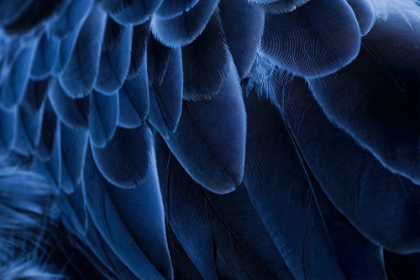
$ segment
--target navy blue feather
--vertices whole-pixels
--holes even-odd
[[[30,75],[32,79],[41,80],[39,79],[44,79],[50,74],[55,63],[60,41],[52,36],[46,33],[44,33],[39,40],[36,49],[33,60],[32,67]]]
[[[183,80],[181,48],[171,50],[168,54],[167,61],[161,63],[167,66],[163,69],[159,69],[158,67],[148,67],[149,81],[149,95],[150,109],[148,117],[148,121],[165,137],[167,137],[169,132],[173,132],[178,124],[178,123],[181,116],[182,104]],[[160,61],[158,57],[149,57],[152,59],[148,59],[148,63],[156,63],[155,66],[158,66]],[[155,73],[159,71],[161,73]]]
[[[47,92],[49,83],[49,79],[45,79],[43,80],[36,81],[30,80],[28,82],[24,96],[20,104],[22,106],[27,110],[33,113],[37,113],[44,103],[46,99]]]
[[[406,187],[413,185],[409,180],[393,174],[387,170],[367,151],[358,146],[348,135],[330,123],[311,95],[304,80],[297,78],[288,82],[280,73],[277,77],[278,84],[278,99],[285,118],[305,158],[323,190],[337,209],[368,239],[372,242],[393,251],[404,252],[418,251],[420,244],[420,226],[418,222],[420,218],[419,205],[407,195]]]
[[[170,47],[182,47],[191,43],[202,33],[210,19],[217,9],[218,0],[200,0],[195,6],[188,10],[173,18],[165,19],[155,15],[153,16],[151,24],[151,30],[154,36],[164,45]]]
[[[192,8],[200,1],[198,0],[164,0],[160,6],[155,13],[155,15],[161,18],[166,19],[174,18],[174,17],[178,16]]]
[[[68,34],[74,30],[79,30],[81,26],[82,26],[93,6],[94,2],[93,0],[72,0],[62,12],[62,13],[58,19],[49,25],[49,31],[55,36],[59,38],[65,38]]]
[[[136,25],[143,23],[152,15],[161,4],[163,0],[142,0],[138,1],[128,0],[105,0],[103,3],[104,8],[117,23],[125,25],[131,24]]]
[[[348,3],[352,8],[354,12],[360,27],[361,33],[363,36],[365,35],[370,31],[374,24],[376,19],[375,18],[374,10],[372,4],[367,1],[351,0],[347,0]]]
[[[140,126],[141,124],[146,118],[149,112],[149,88],[148,84],[147,71],[145,59],[145,55],[143,55],[143,62],[139,71],[137,75],[131,79],[127,79],[119,91],[119,109],[120,115],[118,119],[118,125],[127,128],[134,128]]]
[[[127,79],[129,79],[136,76],[140,70],[141,65],[142,66],[144,54],[146,52],[150,29],[150,20],[145,23],[140,25],[133,26],[133,34],[131,50],[130,63],[129,70],[127,74]]]
[[[30,111],[20,106],[16,108],[16,112],[15,116],[16,118],[15,122],[16,128],[15,126],[14,130],[16,134],[15,139],[13,146],[13,149],[21,154],[26,155],[30,155],[34,149],[39,140],[41,129],[43,111],[42,109],[35,113]]]
[[[122,86],[129,70],[131,58],[130,54],[131,50],[133,32],[133,28],[130,26],[122,26],[113,21],[110,17],[107,21],[104,37],[102,44],[102,49],[100,61],[99,71],[95,85],[95,89],[100,92],[106,94],[112,94]]]
[[[290,12],[296,9],[300,6],[305,4],[305,3],[311,1],[309,0],[248,0],[249,3],[260,6],[262,8],[268,13],[285,13]]]
[[[228,74],[231,60],[224,33],[221,20],[218,12],[216,11],[209,21],[207,26],[199,37],[192,43],[182,49],[183,68],[184,78],[184,88],[183,95],[184,99],[196,101],[210,99],[217,94],[222,86],[223,82]]]
[[[106,22],[106,14],[97,7],[94,7],[90,13],[79,33],[75,46],[67,64],[59,76],[59,81],[67,95],[72,98],[81,98],[87,96],[94,86],[99,70],[100,58],[102,43]]]
[[[325,228],[309,183],[298,157],[295,153],[294,146],[283,121],[276,108],[266,101],[258,99],[255,92],[251,91],[245,101],[248,117],[245,170],[244,179],[251,201],[267,229],[277,248],[284,258],[294,277],[298,279],[345,279],[332,245],[326,228]]]
[[[72,99],[66,95],[60,84],[58,80],[54,78],[50,80],[48,92],[48,98],[55,112],[60,120],[61,121],[68,126],[77,129],[88,129],[89,100],[89,96],[79,99]]]
[[[134,129],[126,129],[117,127],[114,137],[109,141],[105,147],[101,148],[92,147],[92,153],[98,168],[101,173],[110,183],[122,188],[133,188],[144,181],[149,171],[150,154],[152,146],[152,134],[147,124]]]
[[[24,94],[29,79],[29,75],[32,63],[34,51],[32,47],[18,49],[17,52],[19,52],[16,58],[12,63],[11,68],[8,73],[8,76],[5,83],[1,88],[0,99],[0,106],[6,109],[10,109],[18,104],[21,100]]]
[[[38,142],[34,154],[41,160],[45,161],[49,159],[51,155],[54,141],[57,117],[49,101],[46,99],[45,104],[43,109],[42,124],[39,141]]]
[[[95,147],[101,148],[105,147],[108,142],[112,139],[117,128],[117,125],[119,113],[119,103],[118,94],[114,93],[115,94],[109,96],[93,91],[90,95],[89,120],[89,135],[91,144]]]
[[[235,0],[231,1],[222,1],[219,5],[222,24],[228,47],[237,68],[240,79],[243,79],[248,72],[249,72],[254,61],[261,42],[261,38],[264,30],[264,12],[257,7],[250,5],[247,0]]]
[[[397,15],[390,15],[388,21],[378,20],[372,30],[364,38],[362,48],[356,60],[348,66],[335,74],[322,78],[310,81],[310,87],[316,99],[320,103],[327,117],[348,133],[361,145],[372,153],[381,163],[392,171],[404,175],[418,184],[420,180],[420,150],[418,144],[418,140],[420,136],[420,97],[419,93],[420,83],[419,61],[412,59],[420,54],[417,46],[420,42],[415,30],[420,28],[419,23],[414,21],[410,22],[415,28],[411,28],[403,18]],[[390,43],[388,38],[394,38]],[[401,50],[396,53],[395,49]]]
[[[96,165],[92,153],[87,154],[83,188],[86,201],[86,207],[99,231],[107,243],[115,253],[132,271],[139,278],[170,279],[172,274],[166,241],[164,237],[165,233],[163,206],[159,196],[160,192],[155,167],[155,160],[148,161],[152,165],[146,179],[131,190],[122,190],[111,184],[104,178]],[[149,157],[154,156],[150,152]]]
[[[15,116],[16,112],[15,111],[16,109],[11,111],[7,111],[2,109],[0,109],[0,155],[7,155],[10,151],[15,140],[16,134],[14,129],[15,125],[16,118]]]
[[[216,273],[215,252],[217,247],[237,279],[293,279],[282,258],[272,242],[270,237],[248,198],[246,190],[243,185],[230,194],[222,196],[213,194],[204,190],[201,186],[194,182],[167,149],[159,145],[158,160],[161,183],[162,194],[168,221],[178,239],[204,279],[216,279]]]
[[[63,124],[60,124],[59,132],[61,137],[55,139],[60,141],[59,146],[59,178],[58,183],[60,188],[67,193],[72,192],[81,182],[81,178],[84,167],[85,156],[87,147],[88,139],[87,131],[81,130],[75,130]]]
[[[198,102],[184,101],[181,118],[176,131],[169,134],[167,141],[168,145],[175,156],[191,177],[206,188],[217,193],[227,193],[233,191],[242,180],[245,151],[246,123],[246,114],[238,78],[235,67],[231,61],[229,74],[224,82],[220,92],[210,100]]]
[[[359,26],[355,16],[350,6],[343,0],[334,1],[324,0],[312,0],[292,12],[284,14],[266,14],[264,33],[262,40],[262,50],[273,59],[282,67],[297,75],[314,78],[327,75],[334,72],[348,64],[357,56],[360,46],[361,35]]]

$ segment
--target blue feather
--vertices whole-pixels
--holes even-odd
[[[210,19],[217,9],[217,5],[219,1],[213,0],[200,0],[195,6],[176,17],[167,19],[158,17],[159,16],[153,15],[151,23],[151,30],[154,36],[164,45],[170,47],[182,47],[191,43],[202,33]]]
[[[279,64],[280,66],[297,75],[313,78],[327,75],[336,71],[348,64],[357,56],[360,48],[361,35],[359,26],[355,16],[350,6],[343,0],[334,1],[322,0],[312,0],[292,12],[284,14],[266,14],[264,34],[262,40],[262,50]]]
[[[211,18],[207,26],[199,37],[192,43],[182,49],[184,81],[183,99],[197,101],[210,99],[219,92],[226,77],[228,75],[231,59],[226,42],[221,21],[217,11]]]
[[[106,146],[106,145],[113,137],[117,127],[118,118],[119,114],[119,103],[118,94],[114,93],[115,94],[109,96],[93,91],[90,95],[89,123],[89,136],[91,144],[95,147],[102,148]]]
[[[170,133],[167,142],[172,152],[191,177],[206,188],[217,193],[227,193],[233,191],[242,180],[245,151],[246,123],[246,115],[237,73],[234,65],[230,62],[230,69],[228,77],[224,82],[219,93],[210,100],[198,102],[184,101],[181,118],[177,128],[174,133]]]
[[[310,1],[311,0],[247,0],[252,4],[257,5],[264,9],[267,13],[283,13],[290,12],[296,9],[300,6]]]
[[[131,50],[133,30],[131,26],[128,27],[117,24],[112,19],[108,18],[105,31],[100,61],[99,71],[95,85],[95,89],[100,92],[106,94],[112,94],[122,86],[129,70],[131,58],[129,54]]]
[[[185,0],[181,1],[175,0],[164,0],[160,6],[154,14],[160,18],[166,19],[170,19],[180,15],[194,7],[200,0]]]
[[[78,35],[78,37],[72,53],[67,64],[59,75],[59,81],[67,95],[72,98],[81,98],[87,96],[92,89],[96,80],[99,71],[99,67],[102,42],[106,23],[106,14],[95,6],[84,23]]]
[[[98,168],[101,173],[110,183],[122,188],[133,188],[143,182],[148,174],[150,158],[149,154],[152,148],[152,134],[147,124],[134,129],[126,129],[117,127],[114,137],[109,141],[105,147],[101,148],[92,147],[92,151],[93,157]]]
[[[46,33],[44,33],[39,40],[35,52],[30,75],[32,79],[40,80],[48,77],[51,72],[56,60],[56,58],[59,46],[59,40]]]
[[[148,82],[145,58],[145,55],[143,55],[143,62],[140,69],[139,73],[134,77],[130,79],[127,79],[119,91],[119,103],[120,107],[119,109],[120,115],[118,121],[118,125],[127,128],[134,128],[140,126],[141,124],[146,118],[149,112],[149,99]]]
[[[154,159],[151,163],[150,171],[143,183],[136,185],[136,189],[128,190],[122,190],[111,184],[102,176],[95,163],[94,156],[89,153],[86,158],[86,163],[83,188],[87,209],[99,231],[107,243],[115,253],[131,270],[139,278],[151,277],[155,279],[171,279],[171,268],[165,236],[165,231],[163,215],[163,206],[161,201],[156,172],[154,166]],[[140,214],[142,218],[138,219]]]
[[[127,79],[130,79],[138,75],[143,62],[144,54],[147,48],[147,42],[149,37],[150,21],[147,21],[146,23],[139,25],[133,26],[133,34],[131,50],[130,63],[129,70],[127,74]]]
[[[104,8],[117,23],[125,25],[130,24],[137,25],[145,22],[156,10],[161,4],[163,0],[144,0],[140,1],[126,0],[104,0]]]

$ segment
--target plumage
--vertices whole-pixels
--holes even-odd
[[[230,65],[232,62],[228,49],[219,13],[216,11],[201,35],[192,43],[182,49],[183,69],[184,77],[183,94],[183,98],[187,100],[197,101],[210,99],[219,92],[225,79],[228,74]],[[208,81],[212,81],[210,84]]]
[[[110,17],[107,20],[104,38],[102,44],[102,49],[98,74],[94,88],[100,92],[106,94],[112,94],[122,86],[129,70],[131,57],[128,55],[131,51],[133,30],[131,26],[122,26],[113,21]]]
[[[144,0],[140,1],[126,0],[105,0],[103,4],[104,8],[117,23],[125,25],[126,24],[130,24],[137,25],[145,22],[156,10],[161,4],[163,0]]]
[[[187,45],[194,41],[203,31],[212,16],[217,10],[218,0],[199,0],[199,2],[187,11],[185,11],[179,15],[169,19],[161,18],[155,15],[152,17],[151,26],[151,33],[164,45],[170,47],[182,47]]]
[[[183,101],[182,114],[177,128],[174,133],[170,133],[166,141],[172,152],[191,177],[206,188],[216,193],[227,193],[232,191],[242,182],[245,151],[246,123],[246,115],[240,87],[235,67],[231,62],[229,74],[218,94],[210,100],[197,102],[191,101]]]
[[[102,148],[106,146],[108,142],[112,139],[117,128],[117,125],[119,113],[119,101],[118,94],[114,93],[114,94],[108,96],[95,91],[90,94],[89,121],[88,119],[89,127],[89,137],[91,144],[95,147]]]
[[[144,181],[149,171],[150,154],[152,147],[152,134],[147,124],[133,129],[128,129],[117,127],[113,138],[108,142],[106,146],[102,148],[91,146],[93,157],[98,168],[101,173],[110,183],[122,188],[133,188]]]
[[[420,91],[420,4],[416,0],[28,0],[0,0],[0,279],[212,279],[415,279],[419,277],[420,227],[419,149]]]
[[[334,122],[348,133],[361,145],[372,153],[385,166],[393,172],[400,174],[418,183],[420,179],[420,174],[418,170],[419,158],[418,140],[420,131],[419,120],[419,81],[418,60],[419,52],[414,42],[419,41],[414,31],[403,18],[397,15],[392,15],[387,22],[378,19],[372,30],[363,41],[362,48],[356,60],[340,71],[330,76],[323,78],[311,80],[309,84],[312,92],[330,120]],[[396,37],[392,44],[379,44],[390,36]],[[394,48],[402,48],[401,52],[395,53]],[[413,26],[418,26],[418,22],[412,21]]]
[[[312,78],[324,76],[335,72],[351,62],[357,55],[360,49],[361,37],[360,29],[355,16],[350,6],[343,0],[333,2],[325,0],[312,0],[289,13],[281,14],[266,14],[264,33],[261,46],[263,51],[282,67],[297,75]]]
[[[67,64],[59,75],[59,80],[66,94],[73,99],[88,96],[94,85],[99,71],[100,57],[102,42],[105,29],[106,19],[106,15],[103,11],[96,7],[94,7],[84,23],[80,31],[72,53]]]

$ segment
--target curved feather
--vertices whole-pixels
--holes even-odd
[[[194,7],[199,1],[200,0],[185,0],[181,1],[173,0],[164,0],[160,6],[155,13],[155,15],[161,18],[166,19],[174,18],[174,17],[178,16]]]
[[[153,158],[150,162],[151,166],[146,179],[133,190],[122,190],[111,184],[104,178],[96,166],[93,155],[89,153],[86,158],[86,163],[84,179],[84,193],[87,208],[95,224],[107,243],[115,253],[130,269],[138,278],[170,279],[172,271],[165,235],[163,207],[160,197],[160,193]],[[153,152],[147,156],[153,157]]]
[[[35,52],[30,75],[32,79],[38,80],[47,78],[47,77],[51,72],[55,62],[59,46],[59,40],[46,33],[44,33],[39,40]]]
[[[173,153],[191,177],[206,188],[217,193],[227,193],[233,191],[242,180],[244,163],[246,128],[246,115],[237,74],[232,62],[229,73],[219,93],[210,100],[198,102],[184,101],[181,118],[177,128],[174,133],[170,133],[168,138],[167,143]]]
[[[46,79],[42,80],[34,81],[29,79],[24,96],[20,104],[22,106],[29,112],[35,113],[38,112],[43,105],[45,101],[49,83],[49,79]]]
[[[70,127],[77,129],[87,129],[88,127],[89,101],[89,97],[85,97],[80,99],[72,99],[67,96],[61,86],[58,80],[54,78],[50,82],[48,90],[48,98],[55,112],[60,120],[65,124]]]
[[[232,1],[221,1],[219,5],[221,21],[229,50],[232,56],[239,74],[239,78],[242,79],[248,74],[255,59],[256,55],[261,43],[261,40],[264,29],[264,12],[257,7],[251,5],[245,0],[234,0]]]
[[[36,144],[36,148],[34,153],[40,160],[44,161],[48,160],[51,156],[55,136],[55,132],[57,124],[57,118],[51,105],[48,99],[47,99],[43,108],[42,123],[39,140]]]
[[[95,89],[100,92],[106,94],[112,94],[122,86],[129,70],[131,58],[130,56],[131,50],[133,30],[131,26],[122,26],[114,22],[112,19],[108,18],[107,20],[104,37],[102,44],[102,49],[99,68],[99,72],[96,80]]]
[[[348,3],[352,8],[359,24],[362,36],[366,35],[371,29],[373,26],[375,22],[375,16],[373,7],[370,1],[369,1],[347,0]]]
[[[102,175],[112,184],[122,188],[133,188],[142,183],[148,174],[150,158],[149,154],[152,147],[151,131],[147,125],[145,125],[132,129],[126,129],[117,127],[114,137],[109,141],[105,147],[101,148],[92,147],[92,151],[93,157],[98,168]]]
[[[7,111],[2,109],[0,109],[0,155],[7,155],[10,151],[15,140],[16,134],[14,128],[16,124],[15,123],[16,119],[15,115],[16,113],[16,109],[11,111]]]
[[[0,1],[0,24],[2,25],[6,25],[17,19],[35,0],[29,0],[31,1],[24,0],[20,0],[14,1],[2,0],[4,1]]]
[[[266,101],[258,99],[255,92],[251,91],[245,101],[248,117],[247,137],[244,182],[247,188],[251,201],[267,229],[277,248],[284,258],[287,265],[295,278],[300,279],[314,279],[318,278],[329,279],[344,279],[336,254],[331,243],[327,230],[324,225],[309,184],[284,123],[275,107]]]
[[[363,46],[356,60],[347,67],[333,75],[310,81],[310,88],[316,99],[320,103],[327,117],[348,133],[361,145],[372,153],[385,166],[392,171],[407,177],[416,183],[420,183],[420,150],[418,144],[420,133],[419,95],[420,83],[419,62],[412,59],[420,54],[416,46],[420,41],[415,31],[399,15],[390,15],[387,21],[377,20],[373,28],[363,40]],[[412,20],[413,27],[420,28],[419,23]],[[394,49],[401,49],[397,53]],[[392,38],[392,43],[388,42]]]
[[[350,63],[357,55],[360,49],[361,35],[359,26],[355,16],[350,6],[343,0],[336,1],[320,0],[312,0],[292,12],[284,14],[267,14],[265,18],[265,23],[264,34],[262,38],[262,50],[279,64],[280,66],[297,75],[312,78],[323,76],[330,74]]]
[[[41,129],[43,111],[42,109],[35,113],[32,112],[20,106],[16,108],[16,117],[14,130],[16,134],[15,140],[13,145],[13,149],[23,155],[30,155],[34,149],[36,144],[39,140]]]
[[[158,71],[157,67],[148,67],[149,81],[149,94],[150,110],[148,116],[149,122],[166,138],[169,132],[173,132],[175,130],[181,116],[182,104],[183,80],[182,64],[181,49],[178,48],[170,51],[166,66],[160,83],[155,80],[150,81],[150,79],[154,77],[159,78],[160,74],[154,75],[153,70]],[[153,59],[151,63],[157,61]]]
[[[161,18],[155,15],[152,17],[151,26],[151,30],[154,36],[164,45],[170,47],[182,47],[187,45],[194,41],[203,31],[212,16],[217,9],[218,0],[199,0],[199,2],[192,8],[173,18],[167,19]]]
[[[134,128],[140,126],[141,124],[146,118],[149,112],[149,92],[146,63],[145,60],[145,55],[143,55],[143,62],[140,69],[139,73],[133,78],[127,79],[123,85],[120,89],[118,94],[120,107],[119,108],[120,115],[118,119],[118,124],[123,127],[128,128]]]
[[[282,104],[285,118],[309,166],[315,175],[323,190],[337,209],[368,239],[374,243],[396,252],[405,252],[418,251],[420,244],[420,227],[417,222],[420,218],[419,205],[408,196],[405,187],[413,184],[409,181],[388,171],[368,152],[355,144],[351,138],[328,121],[321,109],[313,99],[303,79],[296,78],[292,81],[288,81],[282,91],[278,91],[279,100],[285,100]]]
[[[89,136],[91,144],[95,147],[102,148],[106,146],[108,142],[112,139],[117,128],[117,125],[119,113],[119,103],[118,94],[114,93],[115,94],[109,96],[93,91],[90,95],[89,120]]]
[[[127,79],[130,79],[138,75],[143,62],[144,53],[146,52],[147,46],[150,30],[150,21],[147,21],[146,23],[134,26],[133,29],[133,33],[131,50],[130,63],[129,70],[127,74]]]
[[[59,80],[66,94],[73,99],[87,96],[93,88],[98,75],[102,42],[105,29],[106,19],[106,14],[97,7],[93,8],[83,25],[80,31],[72,53],[67,64],[59,76]]]
[[[1,87],[0,104],[5,110],[10,109],[18,104],[21,100],[29,79],[29,75],[32,63],[34,53],[33,48],[28,47],[20,50],[15,61],[13,63],[9,72],[5,84]]]
[[[199,37],[192,43],[182,49],[184,81],[183,98],[187,100],[197,101],[210,99],[218,93],[229,72],[230,63],[232,62],[226,42],[220,17],[217,10],[209,21],[207,26]]]
[[[251,4],[257,5],[264,9],[267,13],[285,13],[290,12],[305,4],[307,2],[309,2],[309,0],[249,0],[247,1]]]
[[[144,0],[140,1],[124,0],[105,0],[103,6],[104,8],[117,23],[125,25],[130,24],[137,25],[142,23],[146,21],[156,10],[161,4],[163,0]]]

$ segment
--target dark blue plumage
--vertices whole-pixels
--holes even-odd
[[[0,279],[227,279],[417,279],[420,275],[420,187],[419,129],[420,111],[420,7],[414,0],[28,0],[0,0]]]

